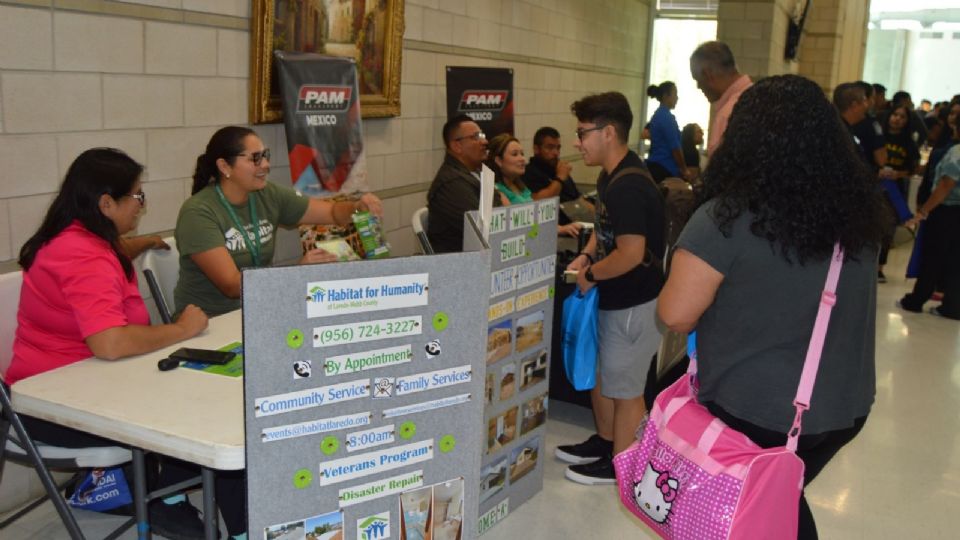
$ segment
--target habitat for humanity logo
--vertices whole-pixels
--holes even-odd
[[[383,513],[364,518],[357,521],[357,538],[360,540],[381,540],[390,537],[390,512]]]
[[[467,90],[462,93],[458,109],[459,112],[500,111],[506,104],[509,92],[505,90]]]
[[[302,85],[299,91],[297,109],[297,113],[340,112],[348,110],[352,93],[352,87],[348,86],[313,85]]]
[[[409,274],[402,275],[344,280],[311,282],[306,285],[306,300],[308,317],[316,317],[428,305],[429,274]]]

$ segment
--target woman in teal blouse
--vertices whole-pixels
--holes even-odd
[[[495,174],[495,187],[500,197],[503,206],[533,202],[532,193],[521,180],[527,163],[519,140],[506,132],[495,137],[488,142],[488,157],[485,163]],[[579,233],[581,226],[578,222],[558,226],[558,234],[576,237]]]
[[[503,205],[533,202],[532,193],[524,184],[521,179],[526,167],[526,161],[523,150],[518,139],[507,133],[503,133],[490,140],[488,144],[488,157],[485,163],[495,174],[495,187],[499,194]]]

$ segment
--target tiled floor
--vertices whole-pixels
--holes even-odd
[[[878,286],[877,338],[877,402],[862,434],[839,454],[807,491],[823,539],[956,539],[960,506],[960,373],[960,323],[926,314],[904,313],[893,306],[909,285],[902,277],[909,245],[893,250],[887,273],[890,282]],[[513,540],[654,538],[642,524],[619,506],[613,487],[585,487],[563,480],[563,465],[552,458],[547,458],[543,491],[523,506],[511,510],[511,515],[483,537],[489,540]],[[547,433],[548,456],[556,445],[582,440],[591,432],[592,420],[587,410],[557,402],[551,404]],[[3,533],[4,540],[68,538],[49,503]],[[91,538],[98,538],[119,519],[85,513],[80,522]],[[136,538],[131,531],[123,538]]]

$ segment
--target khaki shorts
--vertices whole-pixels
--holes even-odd
[[[599,343],[598,362],[602,396],[614,399],[633,399],[643,395],[648,370],[653,357],[660,345],[661,337],[655,321],[656,299],[643,304],[620,310],[600,310],[598,320],[598,337]]]

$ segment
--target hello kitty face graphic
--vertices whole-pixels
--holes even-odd
[[[669,516],[672,504],[676,497],[679,486],[679,480],[669,477],[667,472],[655,470],[649,462],[640,482],[634,483],[634,492],[635,502],[640,510],[657,523],[665,523]]]

